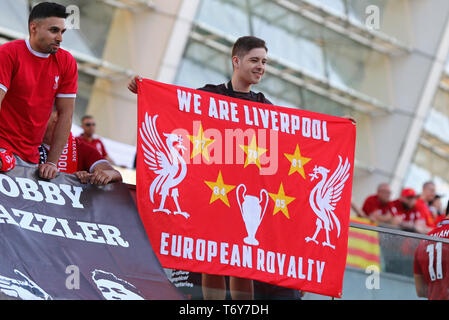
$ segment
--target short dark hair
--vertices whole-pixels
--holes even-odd
[[[89,119],[93,119],[93,116],[91,115],[84,115],[81,119],[82,124],[84,121],[84,120]]]
[[[65,19],[70,15],[67,11],[65,6],[56,3],[50,2],[41,2],[33,7],[29,15],[28,24],[36,20],[41,19],[52,17],[64,18]]]
[[[241,57],[243,56],[253,49],[258,48],[262,48],[266,50],[268,53],[268,50],[265,41],[259,38],[252,36],[243,36],[245,37],[240,37],[234,44],[232,50],[232,57],[237,56]]]
[[[422,189],[424,189],[430,186],[435,186],[435,185],[434,181],[430,180],[425,182],[424,182],[422,186]]]

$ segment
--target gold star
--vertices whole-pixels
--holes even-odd
[[[258,147],[256,141],[256,135],[254,135],[251,142],[249,146],[241,145],[239,145],[240,147],[247,155],[244,166],[245,169],[248,165],[253,163],[256,164],[259,169],[261,169],[260,158],[262,154],[266,153],[267,149],[261,148]]]
[[[203,131],[202,126],[200,123],[200,127],[197,135],[195,136],[188,135],[189,138],[193,145],[193,149],[191,157],[193,159],[196,155],[201,154],[208,161],[210,161],[209,154],[208,150],[207,149],[210,144],[214,142],[214,140],[205,137]]]
[[[291,166],[288,175],[290,175],[294,173],[294,172],[298,172],[304,179],[306,179],[304,169],[304,165],[308,163],[311,159],[312,158],[307,158],[302,156],[300,152],[299,145],[297,145],[294,154],[284,154],[291,163]]]
[[[291,219],[290,218],[287,205],[296,199],[293,197],[286,196],[284,190],[282,182],[281,182],[278,194],[269,193],[270,197],[274,200],[275,204],[273,215],[280,211],[289,219]]]
[[[224,184],[224,183],[221,172],[220,170],[216,181],[217,182],[205,181],[204,181],[209,187],[213,192],[212,193],[209,204],[213,203],[215,200],[219,199],[223,201],[229,208],[230,206],[228,199],[227,194],[237,186],[233,185],[228,185]]]

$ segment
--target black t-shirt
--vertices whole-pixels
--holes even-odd
[[[272,104],[261,92],[257,93],[251,91],[248,93],[235,91],[231,90],[224,84],[216,85],[208,84],[203,87],[198,89],[199,90],[219,94],[234,97],[240,99],[268,104]]]

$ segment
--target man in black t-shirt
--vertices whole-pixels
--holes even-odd
[[[208,84],[197,90],[200,90],[246,100],[262,103],[273,104],[261,93],[256,93],[251,90],[252,85],[258,84],[264,75],[267,61],[267,48],[264,40],[251,36],[246,36],[238,39],[235,43],[232,50],[232,57],[233,73],[232,78],[228,83],[216,85]],[[207,274],[202,274],[202,286],[204,299],[225,299],[227,296],[227,283],[229,283],[229,292],[232,299],[250,300],[251,299],[292,299],[299,298],[299,292],[296,290],[280,287],[256,281],[231,276],[228,280],[224,276]],[[137,85],[136,81],[141,81],[140,77],[136,76],[128,83],[128,88],[132,93],[137,93]]]
[[[225,84],[215,85],[208,84],[198,90],[200,90],[251,101],[271,104],[262,93],[256,93],[251,90],[251,86],[258,83],[262,78],[265,72],[265,67],[267,60],[267,48],[264,40],[250,36],[239,38],[235,43],[232,50],[232,57],[233,73],[231,81]],[[205,299],[224,299],[226,296],[226,284],[225,277],[216,275],[203,274],[202,278],[203,294]],[[254,299],[254,285],[252,280],[234,277],[229,277],[229,287],[232,299]]]

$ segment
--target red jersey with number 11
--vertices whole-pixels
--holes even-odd
[[[414,266],[414,273],[418,275],[422,275],[427,286],[428,294],[427,296],[429,300],[449,300],[449,244],[439,242],[424,240],[426,241],[421,241],[415,253]],[[436,228],[431,231],[428,235],[443,238],[449,238],[449,220],[442,220]]]

